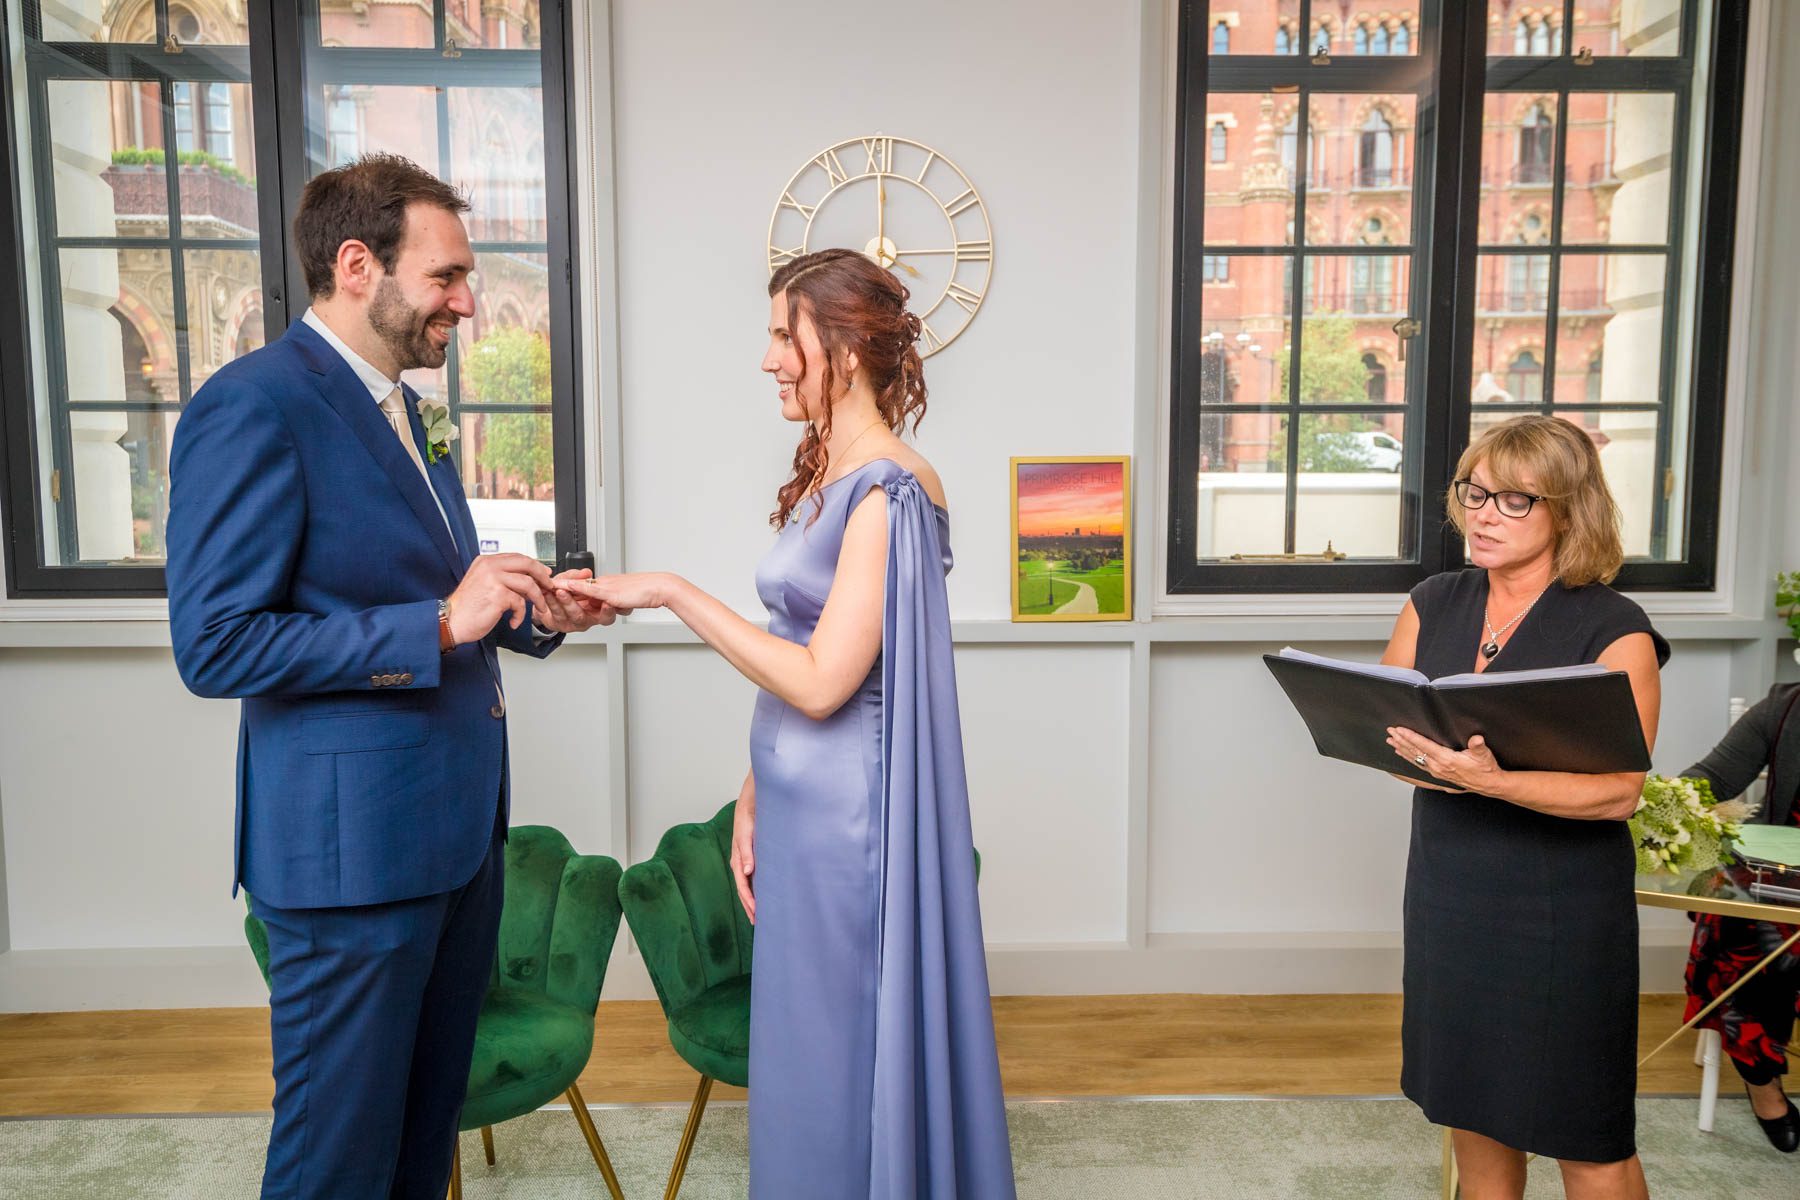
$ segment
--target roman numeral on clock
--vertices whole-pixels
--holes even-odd
[[[982,295],[956,282],[951,282],[946,290],[945,297],[957,304],[969,313],[973,314],[982,301]]]
[[[893,139],[884,137],[862,139],[862,143],[866,157],[866,173],[887,174],[892,172],[893,158]]]
[[[955,217],[970,207],[979,202],[979,198],[971,187],[943,204],[945,211],[950,217]]]
[[[779,206],[793,209],[800,213],[803,217],[810,221],[817,210],[817,205],[808,206],[800,202],[789,192],[784,192]]]
[[[815,158],[814,163],[827,173],[832,188],[838,186],[850,179],[848,172],[834,149],[828,149]]]

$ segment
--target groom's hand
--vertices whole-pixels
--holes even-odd
[[[535,623],[546,632],[559,633],[580,632],[598,625],[611,625],[619,614],[610,604],[578,595],[563,585],[574,581],[590,579],[593,572],[583,568],[563,572],[551,578],[551,586],[545,590],[545,603],[534,615]]]
[[[527,601],[542,610],[546,605],[545,592],[551,585],[550,571],[538,560],[516,553],[478,555],[450,598],[449,624],[452,636],[459,646],[485,637],[510,613],[509,627],[518,628],[528,615]]]

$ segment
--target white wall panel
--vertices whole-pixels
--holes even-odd
[[[183,688],[168,650],[97,649],[76,651],[14,650],[0,654],[0,792],[3,796],[12,949],[193,946],[228,943],[241,935],[242,904],[231,899],[237,706],[197,699]]]
[[[1060,647],[998,646],[959,648],[957,659],[973,829],[983,860],[981,891],[985,935],[990,944],[1117,941],[1125,937],[1127,834],[1127,753],[1130,650],[1118,646]]]
[[[1268,647],[1234,645],[1215,647],[1158,647],[1151,659],[1151,793],[1149,823],[1149,928],[1154,934],[1258,930],[1360,932],[1398,930],[1410,817],[1410,789],[1382,775],[1318,757],[1306,729],[1259,657]],[[1379,646],[1329,645],[1308,647],[1338,657],[1379,658]]]
[[[562,831],[579,853],[621,856],[623,847],[613,845],[608,774],[613,751],[608,736],[607,652],[597,646],[567,644],[542,661],[513,653],[501,656],[507,694],[513,824],[548,824]]]
[[[726,803],[736,798],[749,767],[749,730],[756,689],[710,649],[692,645],[634,647],[628,652],[630,777],[629,818],[631,862],[651,857],[663,832],[672,825],[709,819]]]

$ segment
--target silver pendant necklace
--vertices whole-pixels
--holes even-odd
[[[1499,638],[1530,611],[1537,601],[1557,579],[1553,575],[1550,582],[1521,610],[1497,630],[1493,628],[1484,602],[1484,629],[1487,639],[1480,647],[1480,651],[1486,661],[1491,662],[1501,650]]]

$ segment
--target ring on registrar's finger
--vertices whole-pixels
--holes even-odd
[[[1427,757],[1423,754],[1414,756],[1414,760],[1416,764],[1422,767],[1426,766],[1427,762]]]

